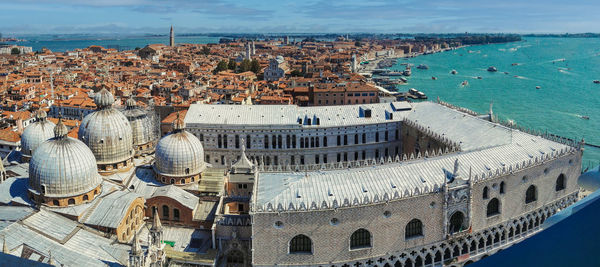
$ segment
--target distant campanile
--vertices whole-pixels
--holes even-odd
[[[174,39],[174,32],[173,27],[171,24],[170,33],[170,40],[169,44],[172,48],[175,44]]]

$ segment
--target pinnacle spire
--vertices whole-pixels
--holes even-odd
[[[153,215],[153,222],[150,230],[160,230],[162,229],[162,225],[160,221],[159,215],[157,211],[158,210],[154,210]]]
[[[50,265],[54,265],[54,261],[50,250],[49,252],[49,258],[47,263]]]
[[[137,235],[137,232],[134,232],[134,241],[133,239],[131,254],[134,255],[140,255],[142,252],[141,246]]]
[[[9,254],[9,252],[6,242],[6,236],[4,236],[3,241],[2,253]]]

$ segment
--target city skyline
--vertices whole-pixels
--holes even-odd
[[[332,33],[337,32],[410,33],[503,32],[526,33],[600,32],[600,26],[596,21],[595,9],[597,2],[582,0],[571,3],[538,0],[524,2],[511,0],[500,2],[460,1],[437,0],[425,2],[411,1],[355,1],[333,2],[320,0],[299,2],[284,1],[249,1],[241,2],[224,0],[212,1],[172,1],[136,0],[80,1],[64,0],[39,2],[30,0],[21,0],[2,3],[5,13],[0,20],[0,31],[6,35],[51,33],[55,34],[74,33],[124,34],[164,33],[169,25],[174,25],[177,33],[223,32],[228,33]]]

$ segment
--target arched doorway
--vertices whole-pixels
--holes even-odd
[[[458,211],[451,216],[450,221],[449,232],[452,234],[464,230],[464,225],[463,227],[464,221],[464,215],[462,212]]]

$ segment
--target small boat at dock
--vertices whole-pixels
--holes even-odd
[[[417,66],[417,69],[421,69],[426,70],[430,68],[428,66],[424,64],[421,64]]]

